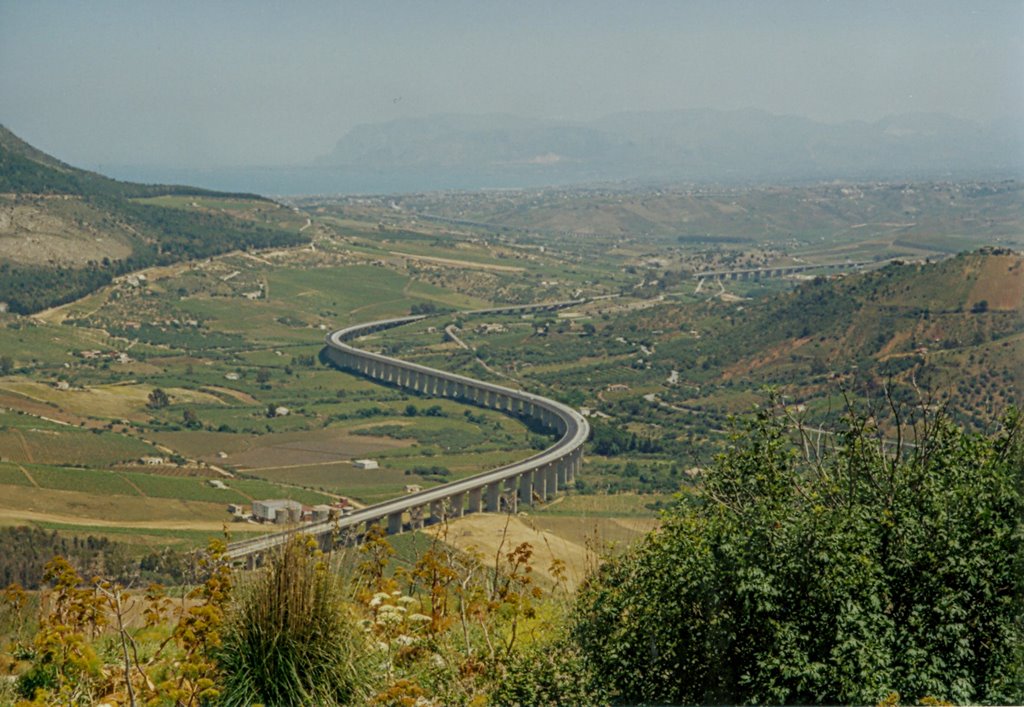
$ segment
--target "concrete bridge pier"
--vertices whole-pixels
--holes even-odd
[[[482,500],[483,491],[480,487],[469,490],[468,511],[470,513],[477,513],[481,512],[483,507]]]
[[[532,479],[533,473],[527,472],[520,475],[518,484],[519,488],[519,502],[525,505],[532,505],[532,494],[533,488]]]
[[[464,494],[460,493],[450,497],[450,516],[456,518],[464,516]]]
[[[409,510],[410,520],[410,529],[422,529],[425,524],[426,509],[425,506],[417,506]]]
[[[505,509],[508,513],[518,513],[518,502],[519,498],[516,487],[516,478],[510,478],[498,484],[504,487],[503,492],[501,496],[504,501]]]
[[[549,500],[550,496],[547,489],[546,476],[546,472],[544,468],[533,469],[533,485],[535,490],[539,497],[545,501]]]
[[[388,534],[391,535],[402,533],[403,525],[402,512],[396,512],[388,515],[387,518],[387,524]]]
[[[430,506],[430,520],[433,522],[442,522],[449,514],[445,511],[446,500],[437,500],[435,501],[431,501]]]
[[[485,489],[485,493],[486,497],[485,502],[487,512],[500,512],[501,480],[487,485]]]
[[[543,468],[547,477],[547,488],[549,497],[552,497],[558,493],[559,485],[557,474],[557,471],[553,465],[549,464]]]

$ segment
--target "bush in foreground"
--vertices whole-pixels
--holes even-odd
[[[612,686],[613,698],[628,703],[876,703],[882,700],[937,698],[962,703],[1021,703],[1024,699],[1024,430],[1020,416],[1010,415],[1002,432],[990,438],[966,435],[946,419],[928,421],[914,447],[894,452],[881,446],[868,420],[851,418],[833,450],[822,458],[800,440],[783,416],[763,411],[708,474],[700,497],[683,500],[665,516],[664,526],[635,551],[606,565],[579,593],[572,632],[590,663]]]
[[[356,704],[362,702],[373,680],[364,663],[367,652],[363,635],[349,614],[338,576],[331,571],[310,539],[297,536],[272,557],[269,563],[241,588],[222,635],[223,643],[217,657],[224,677],[222,695],[218,703],[227,707],[263,704],[269,707]]]

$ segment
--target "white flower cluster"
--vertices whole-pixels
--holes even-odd
[[[361,624],[365,631],[391,636],[391,641],[399,647],[412,645],[416,639],[412,634],[432,621],[430,616],[418,611],[420,603],[418,599],[397,591],[391,592],[378,592],[369,600],[368,605],[374,612],[373,618],[362,621]],[[381,649],[385,651],[390,648],[388,643],[380,643]]]

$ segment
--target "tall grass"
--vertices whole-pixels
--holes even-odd
[[[219,661],[224,673],[224,688],[219,703],[229,707],[246,707],[255,704],[277,707],[359,704],[365,700],[372,677],[365,663],[366,647],[363,634],[349,613],[339,577],[330,570],[309,538],[295,538],[273,555],[267,565],[261,569],[242,587],[223,633]]]

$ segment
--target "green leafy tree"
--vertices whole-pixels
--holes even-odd
[[[610,692],[625,703],[874,703],[886,699],[1019,703],[1024,696],[1024,428],[1019,415],[1010,414],[1001,433],[990,438],[967,435],[942,416],[917,425],[916,447],[893,450],[882,447],[878,432],[866,418],[851,416],[834,449],[820,458],[802,443],[786,416],[762,410],[708,473],[701,494],[682,499],[664,518],[664,524],[635,551],[605,564],[579,593],[572,633]]]
[[[202,423],[193,409],[184,409],[182,416],[182,423],[189,429],[198,429],[202,427]]]
[[[159,388],[155,388],[149,393],[147,405],[153,409],[161,409],[170,404],[170,398],[166,392]]]

